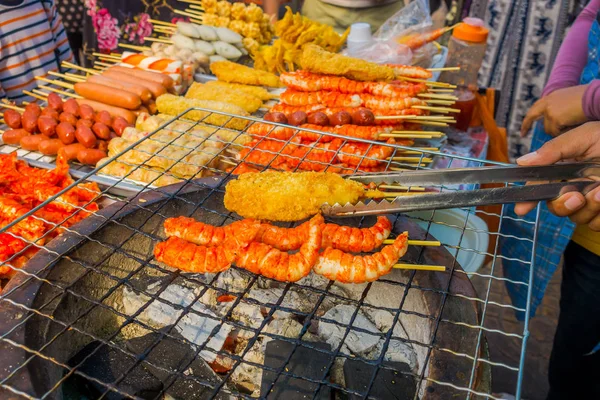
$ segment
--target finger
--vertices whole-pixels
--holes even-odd
[[[594,218],[588,223],[588,226],[591,230],[596,232],[600,232],[600,215],[599,215]]]
[[[577,211],[584,207],[586,203],[585,197],[581,193],[577,192],[570,192],[565,194],[554,200],[548,202],[548,207],[551,212],[556,215],[563,217],[572,215]]]
[[[563,160],[580,157],[586,155],[594,146],[598,140],[600,129],[600,123],[587,123],[571,130],[545,143],[541,148],[534,152],[521,157],[516,161],[520,165],[548,165]]]
[[[560,131],[559,126],[550,118],[546,116],[544,119],[544,129],[545,133],[553,137],[556,137]]]
[[[515,206],[514,210],[517,215],[522,216],[526,215],[527,214],[535,208],[538,204],[538,202],[525,202],[523,203],[517,203]]]
[[[598,215],[600,214],[600,188],[596,188],[585,195],[585,206],[581,208],[570,216],[570,218],[574,223],[579,224],[588,224],[592,220]]]
[[[546,103],[545,98],[543,98],[534,103],[533,105],[529,110],[526,115],[523,121],[521,129],[521,137],[525,136],[531,128],[534,122],[542,116],[544,112]]]

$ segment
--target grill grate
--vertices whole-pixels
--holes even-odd
[[[62,229],[65,234],[45,246],[29,242],[27,246],[41,249],[23,270],[14,268],[15,276],[0,295],[0,353],[5,361],[0,368],[0,392],[29,399],[66,397],[81,384],[101,398],[166,398],[182,391],[186,385],[195,389],[193,398],[263,398],[293,377],[308,389],[313,400],[332,390],[336,397],[375,398],[378,389],[394,383],[381,378],[386,370],[412,380],[416,387],[410,398],[497,398],[490,394],[489,374],[492,367],[514,372],[516,392],[520,392],[523,367],[490,361],[485,342],[486,334],[517,338],[525,352],[527,323],[523,331],[502,331],[485,326],[488,309],[498,307],[526,311],[490,300],[491,285],[505,282],[530,287],[531,282],[513,282],[499,276],[497,264],[504,258],[495,247],[493,252],[470,247],[466,236],[483,233],[497,239],[501,234],[472,227],[470,221],[480,215],[497,216],[502,224],[510,216],[466,209],[460,223],[438,222],[436,210],[428,217],[396,218],[394,232],[409,230],[412,239],[433,239],[429,232],[438,228],[454,229],[457,243],[442,243],[451,251],[489,257],[492,261],[491,273],[465,273],[446,248],[412,247],[402,262],[446,265],[447,273],[396,271],[378,281],[362,285],[341,285],[311,276],[295,283],[281,284],[233,268],[219,275],[184,274],[159,264],[152,258],[152,246],[163,239],[161,227],[165,218],[182,214],[216,225],[226,225],[237,218],[223,207],[224,184],[230,176],[222,171],[222,159],[231,159],[231,150],[244,132],[226,140],[208,138],[220,143],[193,177],[171,186],[156,187],[156,179],[172,173],[173,164],[148,183],[132,182],[129,177],[142,166],[131,164],[132,169],[121,177],[104,177],[102,191],[107,206],[72,228],[56,223],[51,230]],[[425,158],[443,159],[451,167],[467,162],[483,165],[482,161],[410,147],[332,135],[341,140],[389,147],[394,157],[407,150],[417,153],[415,162],[387,161],[386,168],[431,168]],[[317,377],[297,374],[294,360],[308,350],[326,358]],[[367,370],[365,387],[351,389],[343,377],[345,360],[359,361]],[[282,354],[279,366],[264,365],[265,345],[271,339],[291,344],[293,350]],[[136,141],[99,168],[79,173],[82,180],[95,176],[107,164],[134,149],[156,136],[166,123],[145,138]],[[186,349],[183,356],[168,363],[155,355],[164,346]],[[135,382],[140,375],[154,377],[161,383],[150,392],[136,391]],[[126,183],[135,183],[138,189],[126,200],[115,194]],[[476,294],[467,276],[475,277],[486,282],[484,293]],[[397,369],[398,349],[408,350],[406,371]],[[163,143],[165,147],[202,124],[200,120]],[[370,226],[371,218],[343,220],[354,226]],[[102,362],[114,367],[110,376],[95,373]],[[317,344],[326,340],[323,331],[339,334],[326,348]],[[57,199],[79,180],[36,208],[29,215]],[[213,375],[200,367],[210,362],[211,368],[223,371]],[[181,163],[184,157],[199,148],[190,148],[172,163]],[[375,343],[371,349],[359,350],[356,344]],[[146,340],[141,348],[133,346],[134,338]],[[249,386],[246,377],[259,378],[254,386]],[[3,233],[28,215],[24,216],[3,228]],[[361,156],[354,172],[370,157]],[[523,266],[531,269],[533,260],[522,260]],[[20,253],[0,264],[9,266]],[[276,329],[274,325],[288,323],[287,330]],[[455,187],[438,187],[440,191],[461,190]],[[250,121],[258,119],[215,113]],[[524,242],[534,247],[533,239],[519,238]],[[148,160],[157,157],[157,153],[147,154]],[[260,167],[271,168],[273,160]],[[272,156],[282,156],[281,152],[271,151]],[[272,379],[260,381],[267,373]],[[323,168],[335,167],[323,162]]]

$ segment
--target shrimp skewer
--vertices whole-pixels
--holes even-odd
[[[290,89],[305,92],[330,91],[334,91],[346,94],[370,94],[390,97],[395,96],[414,96],[427,90],[427,86],[423,83],[410,84],[403,82],[399,84],[394,84],[382,82],[363,82],[351,80],[343,77],[337,76],[316,74],[306,71],[298,71],[296,72],[282,73],[280,77],[281,81]]]
[[[349,142],[343,146],[338,154],[338,158],[340,161],[349,165],[359,165],[367,167],[374,167],[385,161],[394,153],[394,146],[372,145],[367,143]],[[390,139],[385,143],[394,144],[396,143],[394,139]]]
[[[424,68],[416,66],[400,65],[387,65],[392,68],[393,68],[395,73],[397,77],[403,77],[421,79],[430,79],[433,75],[433,73]],[[425,82],[419,84],[426,86]]]
[[[319,251],[322,239],[322,230],[323,218],[319,215],[317,215],[309,221],[308,237],[307,241],[302,244],[298,252],[291,255],[286,252],[277,249],[265,243],[253,242],[246,248],[241,250],[239,256],[236,261],[236,265],[249,271],[262,276],[284,282],[295,282],[309,274],[319,257]]]
[[[420,33],[414,33],[398,38],[397,41],[399,43],[408,46],[411,50],[415,50],[430,42],[434,41],[441,37],[445,33],[454,28],[454,26],[450,27],[440,28],[430,32]]]
[[[363,283],[376,280],[382,276],[388,274],[400,258],[406,253],[408,246],[408,233],[405,232],[396,238],[393,244],[385,246],[380,252],[365,256],[356,256],[338,249],[328,248],[320,255],[314,268],[314,272],[329,279],[344,283]]]
[[[401,110],[408,109],[415,105],[426,105],[425,101],[415,97],[405,96],[400,96],[391,98],[383,96],[377,96],[369,94],[342,94],[335,92],[320,91],[316,92],[302,92],[287,90],[280,95],[281,102],[288,105],[297,106],[303,106],[316,104],[321,105],[325,105],[328,107],[365,107],[375,109],[388,109]]]
[[[245,219],[240,221],[236,221],[224,227],[216,227],[212,225],[203,223],[191,218],[181,216],[179,217],[166,219],[164,223],[164,229],[167,237],[177,237],[197,245],[213,247],[224,245],[227,240],[234,241],[229,243],[241,248],[255,239],[260,229],[260,223],[251,219]]]
[[[327,126],[323,126],[311,124],[304,124],[299,127],[301,128],[324,132],[321,134],[288,128],[276,127],[266,123],[255,123],[248,129],[247,133],[253,136],[266,137],[282,140],[289,140],[293,137],[306,141],[318,141],[322,143],[332,141],[335,137],[328,136],[327,133],[333,133],[338,135],[371,140],[378,140],[380,133],[390,133],[394,130],[402,129],[402,125],[364,126],[355,125]]]
[[[229,268],[231,264],[235,259],[235,251],[227,246],[218,246],[214,247],[202,246],[197,245],[176,237],[170,237],[167,241],[161,242],[155,246],[154,253],[156,260],[170,266],[187,272],[202,273],[216,273],[221,272]]]

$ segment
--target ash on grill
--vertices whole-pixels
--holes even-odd
[[[136,319],[158,330],[170,327],[188,341],[203,348],[198,354],[217,374],[224,375],[234,367],[236,360],[223,354],[216,354],[220,350],[242,357],[243,361],[234,369],[227,384],[234,385],[238,391],[255,396],[261,395],[261,384],[265,379],[265,357],[268,342],[289,337],[288,344],[299,339],[310,347],[324,344],[328,354],[340,349],[331,369],[330,378],[315,375],[314,380],[328,379],[333,383],[346,388],[344,365],[347,359],[357,356],[369,360],[377,360],[381,355],[386,335],[393,323],[393,314],[385,310],[364,306],[359,310],[345,339],[344,334],[357,308],[347,302],[359,300],[366,285],[334,285],[329,288],[330,296],[326,297],[305,333],[301,336],[303,325],[320,297],[314,289],[308,291],[302,286],[325,290],[329,281],[313,273],[285,291],[285,284],[259,278],[243,298],[239,299],[251,283],[252,275],[232,267],[214,279],[214,275],[187,275],[203,283],[212,282],[213,289],[200,284],[194,287],[192,279],[179,280],[165,287],[160,281],[146,285],[146,293],[155,294],[162,290],[154,300],[146,295],[124,288],[120,303],[113,306],[129,316],[143,309]],[[395,325],[383,361],[391,365],[405,364],[404,370],[417,373],[419,366],[418,355],[413,346],[403,341],[408,337],[400,322]],[[145,329],[123,329],[124,340],[131,340],[147,334]],[[370,295],[367,303],[375,307],[389,307],[389,302],[382,297]],[[260,334],[250,349],[246,350],[259,329]],[[286,370],[293,368],[293,357]],[[310,382],[302,380],[303,385],[316,385]],[[185,373],[193,374],[197,372],[192,368]],[[275,310],[269,318],[270,311],[279,302]],[[295,350],[302,354],[303,345]],[[138,281],[136,287],[148,284]],[[202,376],[206,378],[206,371],[202,369]],[[232,323],[223,323],[223,318]],[[324,364],[321,371],[328,367]]]

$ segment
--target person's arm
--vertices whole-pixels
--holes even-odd
[[[591,0],[590,2],[576,19],[565,38],[560,48],[548,81],[544,89],[542,96],[546,96],[559,89],[578,85],[581,74],[587,62],[588,46],[588,36],[593,23],[596,19],[597,15],[600,10],[600,0]]]
[[[279,5],[279,0],[263,0],[263,4],[264,12],[269,15],[271,16],[271,21],[273,22],[277,21],[278,17],[279,8],[280,4]]]
[[[74,57],[68,41],[66,31],[63,25],[61,17],[58,12],[57,5],[53,3],[44,3],[44,6],[56,47],[55,51],[59,62],[68,61],[73,61]]]
[[[549,141],[536,151],[517,159],[517,164],[525,166],[548,165],[563,161],[582,161],[600,158],[600,122],[589,122]],[[568,217],[577,224],[587,224],[591,230],[600,231],[600,186],[584,195],[578,192],[565,193],[555,200],[548,202],[548,207],[551,212],[558,216]],[[525,215],[535,207],[536,203],[520,203],[515,206],[515,212],[519,215]]]

